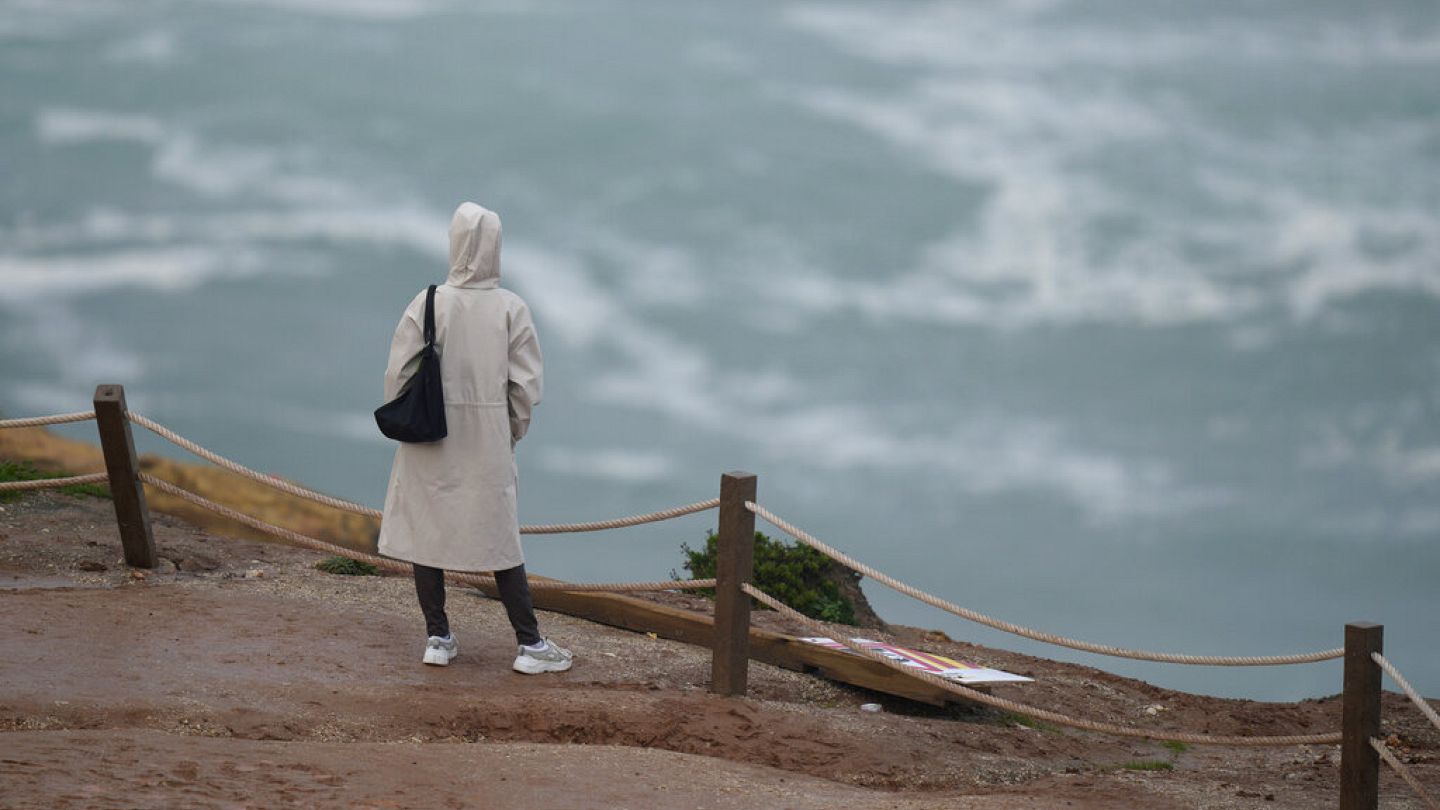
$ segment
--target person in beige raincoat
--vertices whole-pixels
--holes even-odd
[[[434,302],[437,352],[440,358],[448,436],[433,443],[401,443],[396,451],[386,497],[379,540],[379,553],[413,563],[417,594],[429,633],[423,663],[446,666],[459,652],[445,613],[444,570],[493,573],[519,646],[513,669],[530,674],[569,669],[572,655],[540,635],[529,592],[520,542],[516,500],[517,470],[513,447],[524,437],[542,393],[542,356],[530,311],[520,296],[500,287],[501,220],[497,214],[469,201],[456,208],[450,228],[450,269],[445,285],[438,286]],[[418,367],[426,294],[424,289],[409,303],[395,331],[385,375],[384,395],[387,402],[396,397]]]

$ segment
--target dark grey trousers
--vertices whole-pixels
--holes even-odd
[[[500,597],[519,644],[536,644],[541,640],[523,563],[513,568],[494,572]],[[445,587],[443,570],[413,563],[416,591],[429,635],[443,637],[450,634],[448,618],[445,612]]]

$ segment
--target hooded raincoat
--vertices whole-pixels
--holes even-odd
[[[388,486],[378,547],[385,556],[442,569],[461,571],[500,571],[524,563],[517,526],[515,444],[524,436],[542,393],[542,357],[529,309],[520,296],[499,287],[501,230],[499,215],[468,201],[456,210],[450,228],[450,269],[446,283],[438,287],[435,298],[436,345],[440,358],[448,436],[434,443],[402,444],[397,449]],[[395,332],[385,376],[384,401],[393,399],[418,367],[426,293],[422,290],[406,309]]]

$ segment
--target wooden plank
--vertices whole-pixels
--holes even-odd
[[[836,681],[933,705],[960,701],[953,693],[902,674],[877,662],[855,655],[806,643],[788,635],[751,627],[748,636],[749,657],[754,660],[795,671],[812,672]],[[546,589],[536,589],[531,592],[536,607],[638,632],[654,632],[657,636],[711,648],[714,634],[714,621],[709,616],[620,594],[600,593],[570,593]],[[490,586],[480,589],[493,597],[498,596]],[[546,578],[531,575],[537,582]]]
[[[127,413],[123,385],[103,384],[95,388],[94,403],[100,440],[126,563],[133,567],[154,568],[157,562],[146,497],[139,476],[138,463]]]
[[[741,585],[750,582],[753,573],[754,515],[744,504],[755,501],[757,490],[756,475],[744,472],[730,472],[722,474],[717,535],[716,592],[712,658],[712,676],[711,691],[723,695],[744,695],[747,689],[749,652],[749,620],[751,598],[741,590]]]
[[[1380,736],[1382,670],[1370,655],[1383,652],[1383,625],[1367,622],[1354,622],[1346,625],[1342,705],[1342,735],[1340,797],[1340,810],[1375,810],[1378,806],[1379,774],[1379,755],[1370,745],[1370,738]]]

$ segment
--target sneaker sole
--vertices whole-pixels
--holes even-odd
[[[458,653],[454,652],[448,653],[442,650],[436,651],[427,650],[422,661],[425,665],[436,666],[447,666]]]
[[[535,664],[523,663],[518,659],[512,666],[512,670],[525,674],[542,674],[548,672],[562,672],[570,669],[573,662],[569,660],[562,662],[539,662]]]

